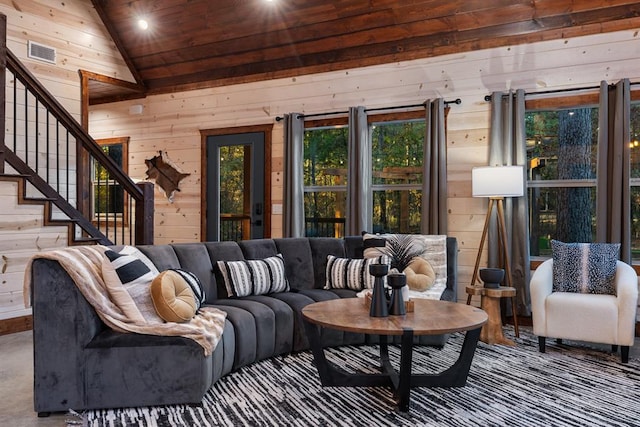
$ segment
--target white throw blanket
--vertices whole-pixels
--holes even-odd
[[[211,354],[221,338],[227,313],[211,307],[202,307],[193,319],[185,323],[164,322],[158,319],[156,313],[146,313],[141,309],[144,320],[128,318],[125,314],[126,310],[121,307],[122,301],[116,302],[109,295],[118,292],[111,287],[123,285],[112,283],[106,284],[102,276],[102,264],[105,259],[104,253],[107,248],[103,246],[77,246],[35,254],[29,261],[25,272],[24,289],[25,306],[30,308],[31,264],[36,257],[58,261],[74,281],[82,294],[93,307],[104,323],[112,329],[122,332],[131,332],[143,334],[173,336],[183,336],[194,340],[204,348],[205,357]]]

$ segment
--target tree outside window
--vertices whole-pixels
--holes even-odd
[[[529,168],[528,194],[530,206],[530,251],[533,256],[550,256],[550,240],[555,239],[567,242],[592,242],[595,237],[595,215],[598,109],[589,107],[551,110],[529,111],[525,115],[527,143],[527,157]]]
[[[630,179],[631,217],[631,241],[632,259],[636,261],[640,260],[640,103],[632,103],[630,110],[630,167]]]

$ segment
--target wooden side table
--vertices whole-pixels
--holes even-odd
[[[513,341],[504,337],[500,304],[501,298],[512,297],[512,303],[515,311],[515,303],[516,289],[512,287],[489,288],[473,286],[466,286],[466,293],[468,294],[467,305],[470,304],[472,296],[477,295],[481,295],[481,307],[488,315],[488,321],[482,328],[480,336],[480,340],[489,344],[493,344],[516,345]],[[519,337],[519,330],[517,316],[514,310],[514,327],[516,337]]]

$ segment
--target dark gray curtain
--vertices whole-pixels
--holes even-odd
[[[425,138],[424,145],[421,220],[421,233],[426,234],[447,234],[447,164],[445,118],[445,103],[443,98],[425,101],[426,117]]]
[[[371,165],[372,149],[366,112],[364,107],[349,107],[348,171],[347,184],[347,214],[345,235],[359,235],[364,231],[372,231],[372,184]]]
[[[620,259],[627,263],[631,264],[631,252],[630,187],[630,83],[627,78],[610,87],[605,81],[601,82],[600,93],[598,147],[596,217],[596,241],[602,242],[621,243]]]
[[[303,163],[304,120],[299,113],[285,114],[284,120],[285,150],[283,209],[284,218],[283,231],[284,237],[305,237],[305,231]]]
[[[500,166],[523,165],[524,182],[526,183],[526,142],[524,89],[508,93],[496,92],[492,93],[489,153],[489,166]],[[517,291],[517,314],[530,316],[530,300],[529,285],[530,267],[528,217],[528,200],[525,187],[525,195],[521,197],[515,197],[505,198],[504,204],[505,220],[507,231],[507,253],[509,254],[513,285]],[[497,221],[494,213],[489,233],[489,266],[499,266]]]

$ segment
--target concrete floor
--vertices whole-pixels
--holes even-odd
[[[64,414],[54,414],[47,418],[39,418],[33,408],[33,355],[32,330],[8,335],[0,336],[0,426],[7,427],[65,427],[68,416]]]

